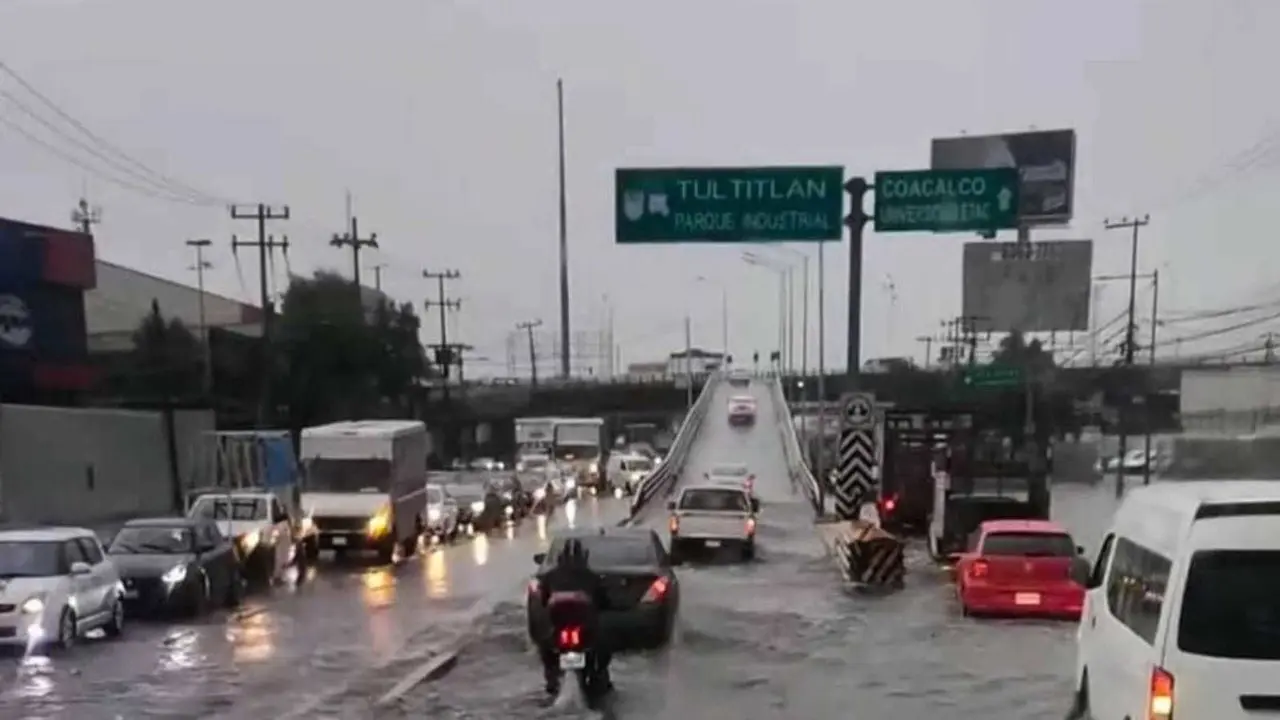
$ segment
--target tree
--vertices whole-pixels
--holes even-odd
[[[1030,343],[1026,343],[1025,336],[1020,332],[1014,331],[1007,334],[1000,342],[999,347],[992,357],[992,363],[1030,368],[1037,371],[1041,371],[1053,368],[1055,364],[1052,354],[1044,349],[1040,339],[1033,339]]]
[[[170,400],[197,394],[201,386],[203,355],[199,339],[178,319],[164,320],[157,301],[153,299],[150,313],[143,319],[133,334],[132,368],[130,372],[136,389],[147,395]]]
[[[409,400],[418,381],[427,376],[428,364],[419,336],[421,323],[411,303],[405,303],[395,307],[383,301],[376,310],[373,325],[374,334],[379,347],[374,370],[376,386],[380,397],[394,407],[401,410],[407,409]]]

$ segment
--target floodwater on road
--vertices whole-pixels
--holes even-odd
[[[1061,720],[1069,704],[1073,672],[1075,623],[977,620],[962,617],[948,575],[931,563],[920,542],[909,546],[907,588],[889,596],[864,595],[844,590],[812,527],[810,508],[790,490],[768,396],[761,390],[760,426],[738,432],[709,416],[683,481],[695,482],[704,468],[718,461],[739,460],[753,467],[762,503],[759,558],[750,564],[681,567],[682,605],[673,642],[663,651],[617,657],[614,667],[615,694],[610,713],[618,718],[862,720],[940,718],[983,720]],[[539,709],[542,675],[526,634],[522,601],[498,605],[450,674],[407,695],[394,707],[378,710],[366,704],[346,706],[341,716],[381,718],[426,717],[477,720],[565,716],[565,711]],[[1109,487],[1055,486],[1053,512],[1092,553],[1117,503]],[[666,539],[661,511],[648,522]]]

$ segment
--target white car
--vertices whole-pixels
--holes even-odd
[[[0,644],[30,648],[45,645],[69,647],[90,630],[102,629],[109,638],[122,634],[124,623],[123,585],[116,568],[107,558],[97,536],[86,528],[58,528],[0,531]]]
[[[638,454],[616,454],[610,458],[607,476],[610,487],[614,494],[618,496],[635,494],[647,478],[657,469],[654,460],[646,456]]]
[[[425,526],[430,537],[437,542],[452,542],[457,536],[459,532],[459,526],[458,522],[459,512],[456,500],[447,494],[442,487],[438,485],[429,484],[426,489],[428,498],[427,515]]]
[[[669,512],[670,554],[674,563],[681,562],[696,545],[710,550],[733,546],[743,560],[751,560],[755,557],[758,502],[744,488],[715,484],[686,486],[675,499],[668,503]]]
[[[274,583],[300,556],[312,561],[318,553],[318,544],[313,525],[303,520],[296,520],[273,493],[263,490],[207,493],[199,494],[191,503],[187,516],[214,521],[223,536],[236,544],[247,581],[253,586],[264,587]]]

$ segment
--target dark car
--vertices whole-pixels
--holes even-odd
[[[235,606],[240,600],[243,587],[239,560],[233,544],[222,536],[216,524],[203,518],[178,518],[136,519],[125,524],[114,537],[107,552],[117,569],[124,585],[126,610],[136,614],[183,613],[198,615],[214,605]]]
[[[652,529],[611,527],[586,530],[574,530],[555,536],[546,552],[534,556],[538,569],[528,588],[527,601],[528,630],[532,638],[544,637],[549,623],[545,606],[541,602],[538,592],[542,576],[555,566],[565,540],[570,537],[579,539],[587,551],[589,566],[602,577],[608,588],[610,606],[601,616],[602,632],[616,649],[655,648],[666,644],[670,638],[679,606],[679,585],[668,555],[658,535]]]
[[[505,507],[512,507],[510,515],[517,519],[527,516],[534,501],[532,492],[526,489],[520,479],[513,474],[493,475],[487,483],[488,489],[499,497],[504,505],[503,513],[506,513]]]
[[[502,526],[507,518],[505,510],[506,506],[498,495],[481,483],[460,483],[446,486],[446,491],[458,502],[458,527],[464,531],[484,533]]]

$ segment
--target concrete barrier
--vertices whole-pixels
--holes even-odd
[[[904,546],[901,540],[869,521],[861,520],[826,522],[818,524],[819,533],[830,553],[834,558],[844,580],[859,588],[881,590],[899,590],[905,585],[905,557]]]
[[[636,492],[631,504],[629,517],[622,522],[625,524],[634,521],[651,503],[655,498],[668,496],[674,487],[684,469],[690,450],[695,442],[712,399],[722,378],[720,373],[709,376],[700,394],[686,416],[683,423],[662,463],[645,480]]]
[[[824,514],[822,503],[823,498],[816,478],[814,477],[799,443],[796,426],[792,414],[785,397],[781,382],[776,376],[770,379],[770,390],[774,408],[792,485],[806,497],[813,508],[817,518]]]

